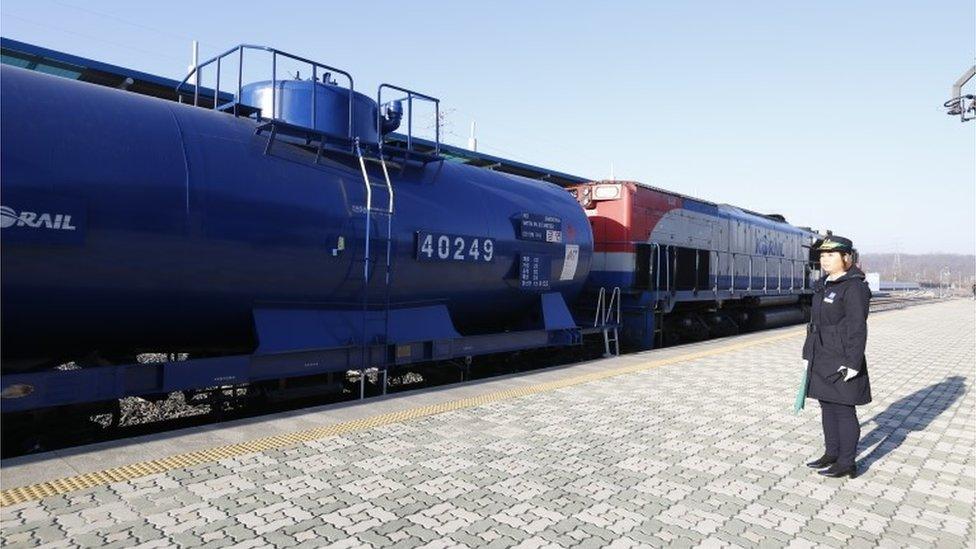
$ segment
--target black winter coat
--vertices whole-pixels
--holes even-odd
[[[862,405],[871,402],[872,398],[865,354],[867,335],[867,319],[871,294],[863,272],[856,267],[852,267],[846,274],[834,281],[826,281],[826,277],[816,283],[812,303],[811,318],[803,350],[803,358],[809,361],[808,371],[807,397],[847,405]],[[841,365],[858,370],[858,374],[848,382],[836,372]]]

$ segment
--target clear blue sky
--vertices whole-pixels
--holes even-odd
[[[447,115],[447,142],[464,145],[471,120],[477,120],[479,150],[587,177],[608,178],[611,161],[617,178],[634,179],[706,199],[786,215],[789,221],[852,237],[862,251],[975,253],[976,236],[976,121],[965,124],[946,116],[942,107],[952,83],[976,58],[976,9],[972,0],[920,1],[724,2],[304,2],[162,2],[54,0],[5,0],[0,8],[0,33],[7,37],[164,76],[182,77],[190,60],[190,40],[199,39],[203,58],[241,42],[267,44],[349,70],[357,79],[357,88],[370,94],[381,81],[401,84],[442,98]]]

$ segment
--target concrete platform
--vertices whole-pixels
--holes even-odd
[[[976,509],[976,398],[970,390],[976,373],[974,302],[959,300],[872,315],[868,354],[875,402],[858,410],[862,421],[861,476],[853,480],[823,479],[802,464],[822,452],[817,405],[793,416],[792,401],[801,372],[798,359],[803,330],[790,328],[349,405],[335,406],[0,462],[4,506],[0,510],[0,541],[6,546],[279,546],[481,546],[504,547],[631,546],[970,547]]]

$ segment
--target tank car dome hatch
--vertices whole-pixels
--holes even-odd
[[[380,113],[382,118],[381,123],[382,124],[381,131],[383,136],[398,129],[401,123],[403,112],[403,105],[401,100],[394,100],[385,103],[380,106]]]
[[[379,140],[376,124],[378,107],[374,100],[363,94],[336,85],[325,75],[322,82],[300,79],[253,82],[242,87],[242,104],[261,109],[262,116],[281,120],[287,123],[338,136],[347,136],[350,121],[350,94],[352,94],[352,137],[357,137],[364,143],[376,144]],[[385,134],[399,126],[399,117],[395,117],[395,124],[384,120],[383,129]],[[390,107],[387,112],[395,110]]]

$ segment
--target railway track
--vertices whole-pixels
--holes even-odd
[[[873,297],[871,301],[871,312],[880,312],[889,310],[902,309],[910,306],[936,302],[941,299],[930,294],[922,293],[912,293],[903,295],[886,295]]]
[[[163,399],[152,401],[136,397],[122,399],[111,413],[102,413],[86,417],[74,410],[48,416],[41,424],[11,429],[9,425],[4,425],[3,458],[139,436],[304,408],[358,399],[358,374],[349,373],[342,389],[331,393],[308,395],[290,399],[267,399],[252,387],[219,387],[190,396],[176,392]],[[602,341],[593,344],[580,353],[562,352],[544,349],[499,356],[477,357],[471,364],[455,361],[435,363],[391,377],[388,388],[390,394],[527,371],[599,358],[603,351]],[[878,296],[872,299],[871,312],[882,312],[935,302],[938,298],[922,294]],[[376,374],[367,373],[367,396],[378,396],[381,392]]]

